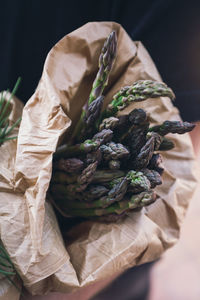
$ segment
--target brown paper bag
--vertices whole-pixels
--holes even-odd
[[[87,24],[66,36],[56,44],[48,54],[41,79],[35,92],[24,108],[17,146],[16,161],[6,152],[0,148],[1,158],[8,160],[6,168],[2,160],[0,164],[1,176],[0,192],[1,238],[25,285],[32,294],[42,294],[51,291],[69,292],[106,277],[130,267],[156,259],[169,247],[175,243],[179,235],[180,225],[196,185],[194,170],[195,163],[190,139],[188,134],[180,136],[174,134],[172,138],[176,145],[175,149],[163,154],[165,169],[163,185],[156,189],[160,198],[155,203],[139,212],[131,212],[127,218],[119,224],[102,224],[88,221],[75,227],[69,232],[64,244],[52,207],[46,200],[46,194],[51,176],[52,166],[52,156],[61,138],[67,140],[70,130],[63,135],[70,125],[74,126],[80,115],[82,107],[87,100],[90,90],[98,68],[98,57],[105,39],[112,30],[116,30],[118,38],[118,51],[116,61],[105,92],[105,104],[109,103],[113,94],[123,86],[130,84],[139,79],[161,80],[153,62],[140,42],[134,43],[119,24],[107,22],[100,22]],[[151,122],[155,124],[167,120],[180,120],[178,111],[168,98],[156,98],[127,108],[123,113],[129,112],[133,107],[143,107],[150,114]],[[11,151],[15,146],[14,142],[5,146],[7,151]]]

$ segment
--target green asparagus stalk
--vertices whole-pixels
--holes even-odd
[[[99,142],[100,144],[101,145],[111,141],[113,136],[113,131],[109,129],[103,129],[103,130],[94,135],[92,140]]]
[[[86,158],[85,163],[88,165],[96,161],[98,162],[98,164],[101,162],[102,158],[102,154],[100,150],[101,149],[97,149],[96,151],[91,152],[87,154]]]
[[[76,184],[78,183],[65,185],[60,183],[52,183],[50,188],[52,196],[56,199],[56,201],[61,198],[66,199],[70,199],[73,203],[73,201],[81,199],[81,192],[83,192],[79,190],[80,185],[78,185]]]
[[[68,174],[64,172],[60,171],[57,171],[53,172],[51,180],[52,183],[68,184],[75,183],[77,181],[78,175],[76,174]]]
[[[94,151],[98,149],[100,145],[100,142],[96,140],[97,141],[91,140],[87,140],[80,144],[70,145],[65,144],[59,147],[58,148],[54,154],[54,159],[65,158],[73,157],[88,153]]]
[[[104,186],[100,185],[90,185],[83,191],[80,192],[82,193],[72,191],[67,188],[69,187],[60,183],[53,183],[51,187],[51,192],[57,201],[57,198],[62,199],[64,200],[62,201],[70,201],[72,202],[76,200],[80,200],[82,202],[93,202],[93,201],[98,199],[107,194],[108,194],[109,190],[109,189]]]
[[[102,185],[90,185],[86,190],[82,192],[81,197],[82,200],[85,201],[90,202],[95,200],[101,197],[106,195],[109,191],[109,189]]]
[[[122,200],[127,190],[128,185],[128,181],[125,176],[121,182],[116,183],[113,187],[108,193],[107,195],[103,196],[97,200],[93,199],[95,200],[91,202],[83,202],[77,201],[74,199],[70,199],[68,196],[67,186],[66,188],[66,192],[64,196],[64,198],[61,194],[57,197],[61,200],[65,201],[65,205],[69,208],[71,209],[75,209],[98,208],[104,208],[109,206],[113,204],[114,202]],[[62,191],[64,195],[64,186]]]
[[[97,169],[98,162],[93,162],[95,163],[92,163],[85,168],[82,172],[80,176],[79,176],[77,180],[78,184],[83,185],[87,185],[93,180],[94,174],[96,171],[96,167]]]
[[[141,125],[147,122],[148,122],[147,117],[147,116],[146,112],[142,109],[138,108],[140,109],[135,109],[129,113],[128,117],[131,124],[136,125]]]
[[[87,135],[87,138],[90,138],[94,132],[96,128],[96,126],[95,124],[97,119],[99,118],[103,104],[104,97],[102,96],[100,96],[92,102],[91,103],[88,107],[88,108],[85,112],[84,121],[84,125],[80,132],[79,136],[79,140],[84,140]]]
[[[142,173],[147,177],[151,184],[151,188],[155,188],[157,185],[161,185],[162,183],[162,179],[161,175],[157,172],[158,171],[152,170],[145,168],[146,169],[142,169]]]
[[[94,162],[87,166],[77,178],[77,181],[74,183],[69,184],[65,186],[65,189],[64,189],[60,187],[60,192],[64,191],[65,190],[67,194],[65,195],[70,195],[70,196],[74,195],[75,197],[75,193],[78,193],[84,191],[91,182],[93,180],[94,174],[96,170],[98,162]],[[51,189],[52,193],[55,194],[55,184],[52,184]],[[66,179],[66,176],[63,176],[63,179]],[[58,183],[60,183],[59,180]],[[55,178],[54,181],[55,183]],[[58,192],[59,194],[59,189]]]
[[[174,142],[171,140],[165,137],[163,137],[162,141],[158,150],[161,151],[165,151],[173,149],[175,146]]]
[[[135,194],[141,192],[150,190],[151,184],[147,177],[141,172],[136,172],[138,171],[130,170],[127,175],[127,179],[130,183],[128,189],[128,191],[130,191]]]
[[[139,147],[137,146],[141,147],[141,143],[138,145],[138,141],[143,141],[143,147],[145,140],[146,142],[146,137],[147,131],[149,127],[149,123],[147,119],[147,116],[144,110],[140,109],[134,109],[129,115],[129,121],[131,124],[131,126],[127,129],[129,130],[125,130],[121,137],[119,137],[120,142],[127,144],[132,148],[132,146],[137,148]],[[139,133],[144,133],[142,134],[137,134]],[[142,136],[142,140],[141,138]]]
[[[92,87],[88,102],[89,104],[102,94],[103,91],[108,82],[109,75],[113,65],[116,56],[117,42],[117,38],[116,33],[114,30],[108,37],[102,49],[99,59],[99,70],[96,77]]]
[[[175,97],[173,91],[165,84],[161,82],[158,82],[150,80],[140,80],[136,82],[131,86],[128,86],[124,87],[118,92],[113,96],[113,100],[112,101],[108,106],[107,110],[104,111],[103,116],[104,117],[114,116],[118,113],[117,112],[122,110],[127,107],[130,103],[143,101],[149,98],[154,98],[159,97],[166,96],[172,99],[176,98]]]
[[[86,123],[87,127],[92,126],[94,125],[96,121],[100,114],[101,110],[103,104],[104,96],[100,96],[98,97],[92,101],[88,107],[87,111],[85,112],[84,121]]]
[[[163,166],[162,165],[162,158],[160,154],[158,153],[154,154],[153,154],[152,158],[150,160],[148,165],[148,169],[152,169],[156,171],[157,171],[161,176],[164,170]]]
[[[119,123],[119,119],[115,117],[111,117],[103,119],[102,123],[100,124],[99,129],[100,131],[104,129],[109,129],[113,130]]]
[[[118,178],[123,177],[125,176],[125,172],[121,170],[97,170],[94,174],[93,178],[92,183],[99,183],[97,184],[109,182],[113,180],[114,179]]]
[[[86,189],[86,188],[91,182],[93,180],[94,174],[97,168],[98,162],[94,162],[89,165],[84,169],[79,177],[78,176],[77,182],[78,183],[73,186],[71,186],[72,190],[75,190],[77,192],[81,192]]]
[[[163,136],[169,133],[174,133],[183,134],[187,132],[189,132],[194,129],[195,126],[196,125],[188,122],[174,121],[168,121],[168,120],[164,122],[160,125],[157,125],[150,128],[149,131],[152,131],[157,132],[162,136]]]
[[[78,156],[84,154],[95,151],[99,148],[99,146],[110,141],[112,141],[111,140],[113,136],[113,132],[109,129],[105,129],[100,132],[94,135],[92,139],[89,139],[80,144],[71,145],[65,144],[59,147],[58,148],[54,154],[54,159],[56,160],[60,158],[66,158]]]
[[[111,180],[111,181],[104,183],[106,187],[109,187],[107,188],[112,189],[116,184],[121,182],[124,178],[125,177],[120,177],[112,179]]]
[[[127,127],[128,129],[131,125],[129,119],[129,115],[122,115],[117,117],[119,119],[119,123],[117,125],[114,129],[113,131],[114,135],[114,139],[119,142],[120,141],[120,137],[127,131]],[[104,113],[103,111],[102,116]]]
[[[156,151],[158,150],[163,139],[163,138],[159,133],[155,132],[151,131],[153,132],[148,132],[146,137],[147,139],[147,140],[151,138],[155,139],[154,140],[154,150]]]
[[[106,207],[112,204],[112,203],[121,201],[124,197],[128,187],[128,181],[127,177],[124,177],[124,178],[115,184],[109,192],[108,195],[108,197],[103,201],[102,206],[99,207],[103,208]]]
[[[103,159],[106,160],[118,160],[120,159],[129,157],[129,151],[126,147],[119,143],[110,142],[105,145],[100,146],[100,149],[103,155]]]
[[[155,139],[156,138],[152,137],[148,139],[146,143],[141,149],[139,153],[135,159],[132,163],[134,169],[138,170],[144,168],[146,168],[149,163],[150,160],[153,154],[155,145]]]
[[[145,145],[146,141],[146,136],[149,124],[145,124],[141,126],[135,126],[135,128],[131,131],[130,136],[128,134],[129,140],[127,137],[125,141],[129,147],[131,154],[131,158],[135,158],[139,153],[143,146]]]
[[[81,171],[82,171],[83,167],[84,167],[84,163],[80,159],[74,158],[65,159],[61,158],[60,160],[55,162],[54,164],[54,168],[55,170],[59,170],[64,171],[68,173],[77,173]]]
[[[107,215],[114,213],[120,215],[125,212],[127,212],[133,209],[140,208],[144,206],[148,205],[152,203],[156,200],[156,193],[151,190],[147,191],[134,195],[129,199],[126,198],[125,200],[116,202],[109,206],[104,208],[72,208],[68,206],[69,202],[61,200],[61,203],[58,205],[71,216],[87,217],[91,217]]]
[[[84,120],[85,116],[87,113],[89,105],[96,99],[100,96],[102,95],[104,89],[108,82],[109,75],[113,65],[116,56],[117,40],[116,34],[114,30],[108,37],[103,46],[99,59],[99,69],[95,79],[93,83],[92,89],[90,93],[88,101],[82,111],[81,117],[80,118],[78,122],[72,135],[72,141],[75,137],[78,141],[81,138],[80,133],[85,125]]]

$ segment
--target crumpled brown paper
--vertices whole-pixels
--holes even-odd
[[[81,109],[88,97],[98,66],[98,57],[105,39],[112,30],[116,30],[118,38],[118,51],[116,61],[105,92],[105,104],[109,103],[113,94],[123,86],[130,84],[139,79],[161,80],[156,68],[144,47],[140,42],[134,43],[119,24],[107,22],[100,22],[87,24],[66,36],[55,45],[49,53],[45,62],[43,73],[37,89],[24,108],[22,121],[20,127],[15,161],[11,155],[15,148],[15,142],[7,143],[0,148],[0,174],[1,178],[0,191],[1,238],[25,285],[32,294],[40,294],[52,291],[69,292],[132,266],[154,260],[160,256],[166,249],[175,243],[179,235],[180,225],[196,185],[194,170],[195,162],[192,149],[192,145],[188,134],[180,136],[176,135],[171,136],[177,148],[163,154],[165,170],[163,178],[164,183],[157,189],[157,193],[160,197],[157,202],[139,212],[131,212],[127,218],[120,224],[102,224],[88,221],[73,228],[68,234],[68,238],[64,243],[51,205],[45,200],[51,176],[52,166],[52,156],[59,142],[68,136],[64,133],[73,121],[72,127],[80,116]],[[167,120],[180,120],[178,111],[168,98],[156,98],[127,108],[123,113],[128,113],[133,107],[143,107],[150,114],[151,122],[156,124]]]

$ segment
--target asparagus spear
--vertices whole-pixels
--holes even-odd
[[[125,172],[120,170],[97,170],[94,174],[93,178],[92,183],[99,183],[97,184],[109,182],[113,180],[114,179],[118,178],[123,177],[125,176]]]
[[[100,96],[92,102],[91,103],[85,113],[84,119],[84,125],[79,135],[79,140],[84,140],[87,135],[87,138],[91,137],[94,132],[96,128],[95,124],[100,115],[103,103],[104,97],[102,96]]]
[[[87,165],[92,163],[96,161],[99,163],[100,163],[102,158],[102,154],[100,150],[101,149],[97,149],[96,151],[91,152],[87,154],[85,162]]]
[[[122,143],[124,142],[130,147],[134,147],[135,141],[136,140],[138,136],[137,132],[139,128],[141,128],[141,132],[143,132],[144,140],[143,146],[146,140],[147,129],[149,128],[149,123],[147,119],[147,115],[145,111],[142,109],[133,109],[135,110],[131,111],[128,115],[118,116],[119,122],[114,129],[114,139]],[[115,117],[111,117],[109,118],[113,118]],[[106,120],[109,119],[108,117]]]
[[[61,158],[60,160],[54,163],[54,169],[64,171],[68,173],[77,173],[81,171],[83,169],[84,165],[83,161],[79,160],[81,159],[73,158],[65,159]]]
[[[120,161],[118,160],[110,160],[109,163],[109,169],[114,170],[120,169]]]
[[[103,130],[94,135],[92,140],[96,141],[100,143],[100,145],[104,144],[112,140],[113,134],[112,130],[108,129],[103,129]]]
[[[113,132],[109,129],[105,129],[101,131],[94,135],[92,139],[88,139],[84,141],[84,142],[80,144],[70,145],[65,144],[59,147],[58,148],[54,154],[54,159],[65,158],[77,156],[91,152],[97,150],[101,144],[103,144],[111,140],[113,135]]]
[[[161,176],[164,170],[164,168],[162,166],[162,158],[160,154],[158,152],[157,154],[153,154],[153,155],[149,162],[148,168],[151,169],[155,170],[156,171],[157,171]]]
[[[120,215],[123,213],[128,211],[134,209],[148,205],[152,203],[156,200],[156,193],[151,190],[147,191],[134,195],[129,199],[126,198],[125,200],[116,202],[109,206],[105,208],[74,208],[68,207],[68,202],[61,200],[60,207],[72,216],[87,217],[101,216],[110,214],[114,213]]]
[[[152,137],[148,139],[146,143],[141,149],[139,153],[133,162],[132,161],[133,168],[138,170],[146,167],[148,164],[153,154],[155,145],[155,139],[152,135]]]
[[[87,126],[87,129],[89,126],[93,126],[95,123],[100,114],[101,110],[103,104],[104,96],[99,96],[93,102],[92,101],[88,107],[87,111],[85,112],[84,121]]]
[[[92,87],[88,102],[89,104],[102,94],[103,91],[108,82],[109,75],[113,65],[116,56],[117,42],[117,38],[116,33],[114,30],[108,37],[102,49],[99,59],[99,70],[96,77]]]
[[[50,189],[51,193],[56,200],[56,202],[58,198],[61,199],[61,198],[66,199],[68,198],[69,199],[72,201],[79,199],[80,199],[80,193],[74,188],[72,188],[76,185],[77,187],[77,182],[76,184],[72,184],[66,185],[59,183],[52,183]]]
[[[79,184],[82,186],[88,186],[88,185],[93,179],[94,174],[96,170],[98,163],[99,162],[96,162],[92,163],[85,168],[82,172],[80,176],[78,177],[77,182]],[[83,190],[82,188],[81,191]]]
[[[163,138],[162,137],[159,133],[155,132],[151,131],[153,132],[148,132],[146,138],[147,136],[147,140],[151,138],[155,139],[154,140],[154,149],[156,152],[159,148]]]
[[[104,89],[108,82],[109,75],[113,65],[115,59],[117,46],[117,39],[115,31],[113,31],[108,37],[103,46],[99,59],[99,69],[95,79],[93,83],[92,89],[90,93],[89,98],[87,102],[82,111],[82,113],[78,123],[77,124],[74,131],[72,135],[72,142],[75,137],[78,141],[81,138],[80,133],[85,125],[84,120],[86,114],[87,114],[89,106],[92,102],[100,96],[102,95]]]
[[[127,190],[128,185],[128,181],[126,177],[124,177],[124,178],[116,183],[108,193],[109,194],[105,196],[100,198],[101,199],[92,202],[92,206],[90,207],[103,208],[107,207],[109,206],[115,202],[120,201],[122,200]]]
[[[124,177],[120,177],[112,179],[111,180],[111,181],[104,183],[106,187],[109,187],[107,188],[112,189],[116,184],[121,182],[122,181]]]
[[[150,80],[140,80],[136,82],[131,86],[127,86],[123,87],[120,91],[115,94],[111,103],[109,104],[107,109],[103,114],[104,117],[115,116],[117,112],[122,110],[127,107],[130,103],[143,101],[149,98],[154,98],[164,96],[170,97],[172,99],[176,98],[175,97],[173,91],[165,84],[161,82],[158,82]]]
[[[183,134],[192,130],[195,126],[196,125],[188,122],[174,121],[168,121],[168,120],[164,122],[160,125],[157,125],[150,128],[149,131],[152,131],[157,132],[161,135],[163,136],[169,133],[174,133]]]
[[[119,137],[120,142],[127,144],[131,147],[133,151],[139,147],[141,148],[144,144],[146,140],[146,137],[147,131],[149,127],[149,123],[147,119],[147,116],[144,110],[140,109],[135,109],[127,116],[129,117],[129,121],[131,125],[127,131],[126,129],[120,138]]]
[[[88,153],[94,151],[98,149],[100,145],[100,142],[98,141],[91,140],[87,140],[80,144],[70,145],[65,144],[59,147],[58,148],[54,154],[54,159],[65,158],[73,157],[78,156],[82,154]]]
[[[64,201],[72,201],[79,200],[82,202],[91,202],[98,199],[107,194],[108,194],[109,190],[109,189],[102,185],[90,185],[83,191],[79,192],[71,191],[68,187],[67,185],[60,183],[53,183],[51,186],[51,192],[55,198],[55,199],[60,198],[64,199]]]
[[[165,137],[163,137],[162,141],[158,150],[161,151],[165,151],[173,149],[175,146],[174,142],[171,140]]]
[[[134,109],[134,110],[130,112],[128,116],[130,123],[136,125],[140,125],[145,123],[149,121],[147,121],[147,116],[146,112],[142,109]]]
[[[157,185],[161,185],[162,183],[162,178],[160,174],[156,171],[154,170],[150,170],[146,168],[144,169],[142,169],[142,173],[147,177],[151,184],[151,188],[155,188]]]
[[[128,138],[127,137],[125,142],[128,144],[131,154],[131,158],[135,158],[139,153],[142,147],[145,145],[146,141],[146,136],[148,128],[148,124],[146,124],[144,125],[135,127],[133,131],[129,134],[131,134],[128,140]]]
[[[94,162],[87,166],[77,178],[77,182],[70,184],[66,185],[66,190],[67,194],[74,195],[74,193],[78,193],[84,191],[91,182],[93,179],[94,174],[96,170],[98,162]]]
[[[124,134],[125,131],[126,133],[127,128],[129,128],[131,124],[130,124],[129,120],[129,116],[127,115],[121,115],[123,116],[118,116],[119,122],[116,127],[115,127],[113,131],[114,135],[114,141],[120,142],[118,141],[120,141],[120,137]],[[104,114],[104,113],[105,112],[101,113]]]
[[[53,171],[51,182],[52,180],[52,184],[53,183],[68,184],[75,183],[77,180],[78,175],[76,174],[67,174],[64,172],[59,171],[55,171],[54,173]]]
[[[86,190],[82,192],[81,197],[82,200],[85,201],[90,202],[95,200],[101,197],[106,195],[109,191],[109,189],[102,185],[90,185]]]
[[[128,185],[128,181],[126,177],[124,177],[121,181],[116,183],[108,193],[108,194],[99,198],[99,196],[95,199],[92,200],[94,201],[86,202],[81,202],[76,200],[76,194],[72,200],[70,197],[72,195],[68,188],[68,186],[64,187],[66,186],[55,185],[53,191],[56,196],[55,191],[59,192],[57,198],[65,202],[66,206],[70,208],[70,209],[93,208],[104,208],[114,203],[114,202],[122,200],[127,190]]]
[[[125,177],[122,179],[114,185],[110,191],[109,190],[108,196],[104,201],[103,205],[101,207],[103,208],[108,206],[117,201],[117,202],[122,200],[127,190],[128,186],[128,181],[127,177]]]
[[[129,155],[129,151],[126,147],[119,143],[110,142],[105,145],[100,146],[100,149],[103,155],[104,160],[116,160],[124,158],[127,158]]]
[[[107,118],[103,119],[103,120],[99,127],[99,130],[108,129],[109,129],[113,130],[119,123],[119,119],[115,117],[111,117]]]
[[[141,172],[136,172],[138,171],[130,170],[127,175],[127,179],[128,179],[130,183],[128,189],[128,191],[130,191],[135,194],[146,190],[150,190],[150,186],[151,186],[150,182],[146,176]]]

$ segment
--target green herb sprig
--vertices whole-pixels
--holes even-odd
[[[21,81],[21,77],[20,79],[19,77],[12,91],[8,100],[6,98],[8,91],[0,93],[0,145],[4,143],[4,142],[8,140],[12,140],[17,138],[17,136],[10,137],[9,135],[10,135],[15,127],[20,123],[21,119],[21,117],[17,119],[17,120],[13,125],[9,127],[9,117],[12,111],[12,109],[10,109],[10,103],[18,88]],[[11,282],[19,292],[21,292],[21,288],[15,283],[14,278],[16,275],[20,278],[10,258],[1,241],[0,242],[0,275],[7,278],[7,280]]]
[[[21,291],[20,287],[18,286],[17,285],[13,279],[15,275],[19,276],[16,270],[15,269],[13,264],[7,252],[3,246],[1,242],[0,243],[0,275],[4,276],[15,286],[17,290]]]
[[[10,135],[15,127],[17,127],[21,120],[21,116],[12,126],[9,127],[9,117],[11,113],[10,107],[10,103],[18,88],[21,81],[21,78],[19,77],[12,91],[8,100],[6,100],[6,94],[8,93],[8,89],[6,92],[1,92],[0,95],[0,145],[4,143],[4,142],[8,140],[12,140],[17,138],[17,136],[10,137],[9,135]]]

